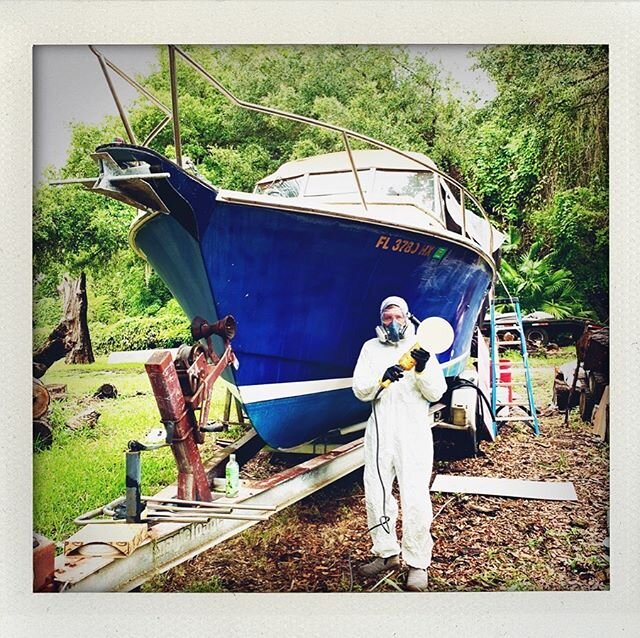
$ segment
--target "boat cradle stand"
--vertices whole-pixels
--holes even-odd
[[[235,519],[214,515],[207,519],[189,523],[171,522],[160,522],[149,528],[146,537],[132,553],[124,557],[111,556],[61,555],[56,558],[54,578],[58,591],[71,592],[124,592],[133,590],[152,577],[173,567],[230,538],[303,498],[361,467],[364,461],[363,439],[360,438],[325,454],[307,460],[267,479],[242,485],[238,497],[231,499],[222,496],[214,502],[220,507],[227,506],[240,517]],[[175,484],[164,489],[153,498],[170,503],[177,490]],[[214,490],[223,484],[223,479],[214,479]],[[255,517],[256,509],[264,511],[265,515]]]
[[[105,506],[84,514],[74,521],[84,529],[65,542],[65,553],[54,560],[53,591],[123,592],[135,589],[152,577],[173,567],[228,539],[362,466],[364,461],[362,437],[288,468],[265,480],[242,483],[238,495],[232,498],[224,496],[224,481],[219,475],[228,455],[236,451],[241,462],[261,449],[264,443],[252,428],[238,441],[223,449],[204,467],[197,445],[209,430],[207,419],[213,383],[234,359],[229,342],[235,333],[235,320],[228,316],[212,325],[198,317],[192,324],[193,339],[207,338],[207,348],[200,345],[180,347],[174,361],[168,352],[155,353],[145,365],[165,428],[166,440],[151,445],[130,440],[126,458],[126,495]],[[171,447],[178,470],[177,481],[151,498],[141,495],[141,453],[167,445]],[[209,339],[213,334],[224,338],[225,349],[221,358],[214,354]]]

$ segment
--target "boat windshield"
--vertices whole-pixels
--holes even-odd
[[[346,172],[310,174],[304,194],[305,197],[329,196],[333,195],[354,194],[358,192],[356,182],[352,171]],[[371,179],[371,170],[359,170],[358,175],[363,191],[368,192]]]
[[[301,196],[301,186],[303,182],[303,177],[294,177],[296,178],[282,179],[266,184],[257,185],[256,190],[257,193],[284,197],[297,197]]]
[[[434,174],[430,171],[407,171],[371,169],[357,171],[363,192],[370,196],[381,196],[385,197],[404,196],[414,198],[420,206],[430,210],[434,210]],[[358,194],[357,184],[351,171],[344,172],[320,173],[279,180],[268,184],[261,184],[256,189],[258,193],[287,197],[324,197],[328,196]]]
[[[434,177],[432,172],[423,171],[419,172],[401,171],[394,171],[376,170],[375,175],[373,193],[377,195],[390,196],[407,196],[415,198],[420,205],[429,210],[434,210]]]

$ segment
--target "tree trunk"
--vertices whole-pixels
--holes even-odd
[[[62,320],[50,334],[45,343],[34,353],[33,360],[33,376],[36,378],[41,378],[49,367],[58,360],[64,357],[71,347],[68,337],[70,330],[69,322]]]
[[[63,321],[68,321],[70,325],[68,338],[71,344],[71,349],[66,353],[65,363],[91,363],[95,360],[93,355],[87,319],[87,311],[88,307],[86,289],[86,276],[84,272],[75,281],[65,275],[61,284],[58,289],[63,296]]]
[[[58,289],[63,298],[63,314],[60,322],[51,333],[45,343],[34,353],[33,362],[33,376],[37,378],[42,377],[48,368],[57,360],[65,357],[66,363],[90,363],[94,361],[87,319],[86,275],[82,273],[78,279],[72,279],[65,275]]]
[[[48,409],[50,401],[50,396],[48,390],[42,382],[34,378],[33,381],[32,397],[33,401],[33,419],[35,420],[39,419],[45,415]]]

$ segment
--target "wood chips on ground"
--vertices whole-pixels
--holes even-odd
[[[607,514],[609,499],[608,447],[590,432],[590,426],[573,419],[565,426],[562,414],[540,418],[541,433],[537,438],[526,424],[514,424],[503,427],[495,443],[482,442],[480,457],[434,464],[434,474],[439,473],[546,481],[573,481],[578,498],[577,502],[531,500],[473,495],[431,494],[435,519],[431,530],[435,542],[429,574],[429,591],[609,590],[609,562],[604,540],[608,537]],[[366,526],[361,470],[310,496],[230,540],[177,567],[147,584],[145,590],[154,591],[291,592],[401,591],[405,571],[382,578],[366,579],[359,575],[356,567],[370,559],[370,542]],[[264,451],[242,469],[245,477],[256,479],[282,468]]]

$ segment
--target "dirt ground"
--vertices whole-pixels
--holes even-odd
[[[429,591],[516,591],[609,590],[609,558],[604,542],[608,536],[609,470],[608,446],[591,433],[591,427],[573,413],[567,426],[561,414],[540,417],[541,434],[536,437],[528,425],[515,423],[504,426],[494,443],[483,442],[478,458],[435,463],[433,473],[549,481],[572,481],[578,501],[548,501],[472,495],[432,494],[434,551],[429,573]],[[370,558],[370,542],[366,526],[361,470],[335,483],[217,547],[210,550],[145,584],[145,591],[186,592],[336,592],[402,591],[406,571],[367,580],[358,574],[357,567]],[[260,478],[278,468],[269,454],[264,451],[242,469],[245,477]]]

